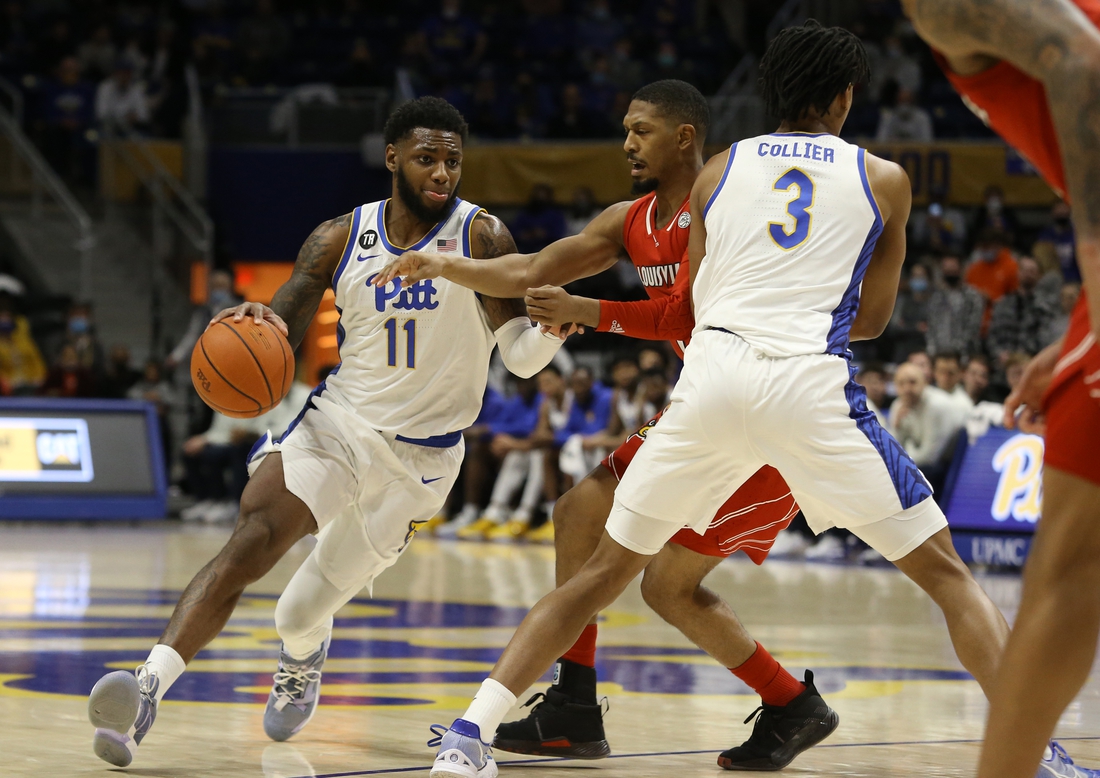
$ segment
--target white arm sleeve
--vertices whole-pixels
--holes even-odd
[[[562,346],[563,341],[555,335],[544,335],[538,326],[533,326],[531,321],[526,317],[516,317],[507,322],[494,332],[504,364],[510,372],[522,378],[528,378],[533,376],[549,364]]]

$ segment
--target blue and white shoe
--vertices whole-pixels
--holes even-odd
[[[1100,771],[1076,766],[1065,750],[1058,742],[1051,740],[1046,748],[1037,773],[1036,778],[1100,778]]]
[[[428,747],[439,747],[429,778],[498,778],[498,769],[489,744],[482,741],[478,725],[461,718],[455,720],[449,729],[441,725],[433,725],[430,729],[436,737],[428,741]]]
[[[321,670],[326,659],[331,637],[329,637],[313,655],[301,660],[290,657],[281,648],[278,668],[273,677],[273,685],[265,711],[263,723],[265,733],[273,740],[279,742],[285,741],[303,729],[316,712],[321,684]]]
[[[118,767],[130,766],[138,746],[153,724],[157,711],[156,693],[159,687],[159,678],[143,664],[133,673],[118,671],[107,674],[96,683],[89,696],[89,719],[96,728],[93,741],[94,752],[103,760]]]

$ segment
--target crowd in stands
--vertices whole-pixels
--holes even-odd
[[[89,153],[106,119],[153,134],[178,138],[190,98],[217,101],[228,87],[287,88],[308,85],[385,89],[395,101],[433,93],[449,100],[464,112],[477,138],[569,140],[618,136],[629,96],[642,84],[665,77],[685,79],[713,95],[746,53],[760,55],[767,25],[779,5],[756,0],[412,0],[396,4],[361,0],[193,0],[167,4],[97,0],[79,3],[11,0],[0,15],[0,75],[24,91],[28,106],[28,127],[53,164],[73,179],[87,179],[92,171]],[[861,17],[850,22],[870,54],[873,79],[859,89],[845,136],[887,141],[989,136],[989,130],[965,108],[907,22],[896,0],[861,3]]]

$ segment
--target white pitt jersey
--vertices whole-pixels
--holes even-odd
[[[758,353],[773,357],[847,353],[850,329],[858,307],[861,283],[883,224],[867,178],[865,150],[829,134],[775,133],[734,143],[723,177],[704,209],[706,251],[693,288],[697,329],[716,328],[738,334]]]
[[[481,407],[495,335],[475,292],[441,278],[419,282],[403,290],[398,279],[379,289],[372,280],[390,261],[410,249],[434,252],[455,252],[469,257],[472,222],[481,208],[457,198],[450,213],[414,246],[396,247],[387,239],[384,217],[387,200],[355,208],[349,240],[333,279],[339,319],[337,333],[341,362],[339,369],[325,380],[324,395],[344,404],[379,430],[418,440],[456,433],[472,425]]]

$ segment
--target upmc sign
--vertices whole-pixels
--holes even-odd
[[[951,527],[966,530],[989,530],[1003,532],[1033,532],[1041,513],[1043,444],[1042,438],[992,426],[987,433],[965,449],[946,507],[946,513]]]

